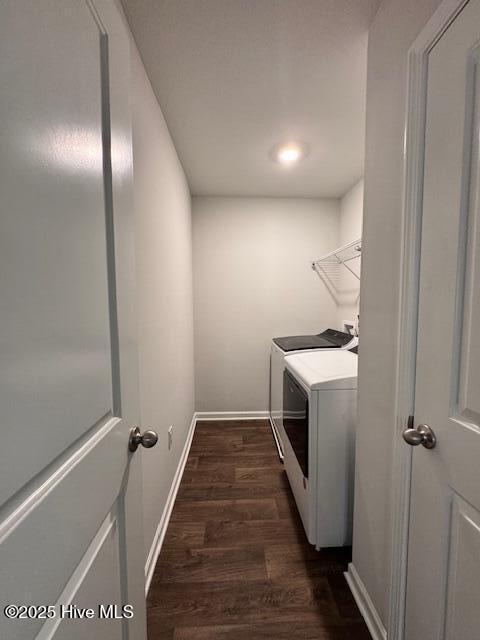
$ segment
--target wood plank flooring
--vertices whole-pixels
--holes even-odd
[[[349,557],[349,549],[332,549],[316,552],[307,542],[283,467],[278,458],[268,421],[200,422],[197,426],[186,468],[148,596],[148,639],[156,640],[371,640],[343,576]]]

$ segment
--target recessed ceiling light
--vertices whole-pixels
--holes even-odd
[[[274,147],[271,154],[274,160],[282,165],[287,167],[295,164],[299,161],[304,158],[307,152],[307,148],[306,145],[297,143],[283,143]]]

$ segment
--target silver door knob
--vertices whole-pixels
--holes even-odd
[[[403,431],[403,438],[409,445],[414,446],[421,445],[428,449],[433,449],[436,445],[436,437],[432,429],[427,424],[421,424],[414,428],[408,428]]]
[[[129,450],[132,452],[136,451],[139,445],[141,445],[145,448],[151,448],[156,445],[158,440],[158,436],[156,432],[152,430],[147,430],[142,434],[138,426],[134,427],[130,430],[129,443]]]

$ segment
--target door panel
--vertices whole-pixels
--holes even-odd
[[[467,94],[466,105],[469,130],[468,137],[472,142],[470,154],[464,169],[464,179],[469,180],[469,200],[464,213],[462,222],[466,230],[466,254],[465,261],[460,263],[460,290],[464,282],[463,308],[459,320],[459,334],[461,338],[459,342],[460,360],[458,384],[458,398],[456,398],[456,414],[475,427],[480,427],[480,401],[478,380],[480,380],[480,333],[477,329],[480,325],[480,223],[479,219],[480,195],[480,183],[479,142],[476,134],[479,130],[480,112],[480,45],[476,45],[471,50],[468,57]]]
[[[478,323],[480,318],[479,271],[480,247],[478,233],[479,200],[478,149],[480,111],[478,65],[480,30],[480,0],[471,0],[428,54],[428,69],[423,208],[415,398],[415,424],[428,424],[437,435],[437,446],[431,450],[418,446],[413,453],[411,511],[408,562],[406,634],[407,640],[463,640],[477,636],[480,623],[478,600],[478,573],[480,569],[480,539],[478,535],[478,515],[480,508],[480,434],[479,430],[480,362]]]
[[[446,615],[446,637],[451,639],[460,640],[477,637],[480,627],[480,591],[478,587],[478,577],[480,573],[480,512],[472,507],[456,494],[453,499],[451,535],[451,541],[449,553],[449,570]]]
[[[111,419],[102,428],[99,434],[89,440],[37,489],[34,496],[29,496],[2,526],[2,537],[0,541],[0,564],[3,576],[15,575],[15,581],[0,580],[0,603],[32,603],[55,604],[60,594],[59,587],[65,585],[84,555],[99,527],[118,500],[128,457],[121,422],[117,419]],[[27,626],[37,633],[42,621],[27,621],[17,632],[25,633]],[[41,581],[31,580],[32,574],[46,577]],[[17,637],[13,628],[7,636],[12,639]]]
[[[138,422],[138,374],[137,370],[129,60],[129,37],[121,14],[112,0],[44,0],[35,3],[8,0],[0,5],[0,112],[2,119],[0,154],[0,301],[0,387],[2,442],[0,456],[0,636],[14,640],[98,637],[114,640],[143,640],[145,636],[145,608],[141,498],[141,457],[128,452],[129,429]],[[3,614],[4,605],[56,605],[56,618],[8,620]],[[99,620],[98,605],[133,605],[134,618]],[[73,620],[60,617],[60,606],[71,604],[95,609],[94,619]]]
[[[122,599],[120,584],[121,571],[120,562],[120,538],[117,507],[113,507],[78,567],[76,573],[69,582],[60,598],[60,602],[79,608],[89,608],[98,609],[98,603],[107,598],[109,603],[121,605]],[[87,637],[98,638],[105,640],[120,640],[122,636],[122,628],[115,619],[103,619],[97,615],[90,619],[79,619],[64,621],[54,620],[44,625],[37,639],[42,640],[51,637],[52,631],[56,631],[55,640],[82,640]]]
[[[107,272],[102,129],[102,93],[100,34],[98,24],[84,1],[58,12],[58,3],[9,3],[1,11],[9,14],[0,20],[0,48],[2,87],[8,87],[7,99],[2,100],[2,148],[0,169],[5,185],[0,246],[5,276],[2,281],[2,330],[0,334],[0,357],[3,363],[0,384],[3,430],[0,465],[9,467],[10,472],[0,485],[1,504],[78,438],[112,410],[112,387]],[[11,464],[21,442],[24,464]],[[29,20],[41,26],[32,37],[28,29]],[[49,429],[38,428],[38,415]],[[57,4],[57,10],[47,10],[45,4]]]

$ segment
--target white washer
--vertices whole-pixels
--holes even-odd
[[[358,337],[333,329],[328,329],[319,334],[307,336],[291,336],[273,339],[271,344],[270,365],[270,386],[269,405],[270,421],[278,449],[280,458],[284,459],[284,444],[285,434],[283,428],[283,374],[285,367],[284,360],[285,356],[300,353],[305,353],[320,349],[324,350],[341,349],[350,349],[358,345]]]
[[[354,443],[356,420],[357,376],[357,355],[347,350],[320,350],[286,356],[284,360],[286,369],[284,373],[284,465],[309,542],[317,548],[350,545],[352,535],[354,456]]]

